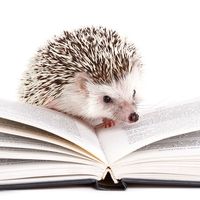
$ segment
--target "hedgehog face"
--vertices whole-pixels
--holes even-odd
[[[85,104],[87,108],[85,115],[89,118],[107,118],[119,121],[129,122],[130,123],[134,122],[138,120],[138,116],[136,112],[137,103],[139,99],[138,98],[138,74],[136,70],[129,73],[123,78],[117,81],[113,80],[111,84],[97,84],[93,83],[91,79],[81,73],[82,75],[77,78],[79,84],[79,88],[81,88],[82,92],[86,99],[87,103]]]

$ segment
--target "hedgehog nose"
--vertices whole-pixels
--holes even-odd
[[[139,115],[135,112],[133,113],[131,113],[128,118],[129,120],[129,122],[132,122],[130,123],[135,122],[139,120]]]

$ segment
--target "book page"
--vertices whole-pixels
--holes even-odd
[[[0,147],[0,152],[1,152],[0,156],[0,160],[25,160],[28,164],[30,161],[30,167],[33,160],[38,161],[42,161],[63,162],[67,164],[73,164],[84,165],[93,166],[102,171],[104,171],[106,167],[105,166],[103,163],[97,162],[96,161],[83,158],[72,155],[67,155],[62,153],[52,152],[34,149],[13,148],[9,147]]]
[[[86,159],[90,159],[88,158],[82,154],[76,152],[58,145],[53,144],[48,142],[42,141],[36,139],[32,139],[25,137],[3,133],[0,132],[0,149],[1,147],[12,148],[20,148],[24,149],[25,152],[27,150],[25,149],[30,149],[47,151],[65,154],[74,156]]]
[[[48,132],[31,126],[5,119],[1,118],[0,119],[0,132],[3,133],[9,137],[9,135],[16,137],[20,136],[25,138],[28,139],[34,139],[34,141],[38,141],[35,143],[42,142],[44,145],[44,142],[47,143],[59,146],[67,150],[83,156],[86,158],[88,158],[99,161],[98,160],[98,159],[93,156],[94,155],[88,153],[87,151],[71,142]],[[13,145],[24,146],[23,141],[20,140],[20,144],[16,144],[17,139],[15,138],[10,146]],[[26,141],[27,145],[31,143]],[[56,151],[56,148],[53,150]],[[5,138],[4,141],[5,143]]]
[[[200,131],[195,131],[197,132],[193,132],[169,138],[153,143],[142,148],[135,152],[143,152],[145,153],[150,152],[154,152],[154,151],[158,153],[160,152],[161,153],[165,151],[171,152],[180,151],[186,151],[194,149],[196,149],[200,150]]]
[[[173,161],[173,163],[180,162],[180,161],[185,162],[188,160],[192,161],[197,161],[199,160],[200,152],[200,131],[195,131],[197,132],[193,132],[185,134],[164,139],[141,148],[138,150],[130,154],[117,162],[118,165],[123,163],[126,162],[130,162],[134,164],[138,163],[149,162],[152,164],[151,162],[155,161],[160,162],[165,161],[163,160]]]
[[[33,149],[14,148],[8,147],[10,148],[4,147],[0,147],[0,160],[4,161],[7,160],[22,160],[25,162],[22,162],[20,166],[9,165],[5,166],[7,165],[0,166],[0,180],[4,176],[6,179],[11,173],[19,175],[19,171],[21,173],[21,177],[26,177],[26,173],[30,177],[37,176],[45,176],[48,169],[49,172],[48,173],[54,172],[54,167],[50,169],[49,170],[47,163],[50,161],[54,163],[58,163],[58,165],[55,169],[56,170],[62,175],[61,169],[62,163],[66,166],[64,168],[65,172],[69,175],[73,175],[76,170],[76,174],[96,174],[91,171],[91,168],[94,168],[96,172],[97,170],[102,175],[106,168],[104,164],[102,163],[91,160],[87,160],[84,158],[79,157],[71,155],[65,155],[67,154],[45,151],[44,151]],[[44,169],[43,173],[37,164],[34,168],[34,162],[36,161],[40,163],[43,163]],[[31,170],[33,167],[35,172],[34,175]],[[28,168],[26,172],[25,170],[26,166],[29,166],[29,170]],[[80,166],[77,169],[76,168],[75,170],[76,166]],[[86,170],[86,168],[90,168],[90,170]],[[39,174],[40,171],[40,175]]]
[[[98,130],[98,136],[101,143],[105,152],[107,157],[111,164],[119,159],[144,146],[163,139],[182,134],[195,131],[200,130],[200,101],[198,100],[192,101],[194,102],[183,103],[179,105],[166,108],[159,108],[154,111],[140,116],[140,120],[132,125],[122,124],[121,126],[103,130]]]
[[[37,106],[27,104],[19,102],[12,102],[1,100],[0,103],[0,118],[3,118],[15,121],[32,126],[39,128],[46,131],[50,132],[71,142],[83,148],[89,152],[103,162],[106,162],[106,160],[100,145],[97,137],[93,129],[87,126],[83,123],[65,114],[45,108]]]
[[[181,178],[180,175],[182,175],[182,179],[186,178],[187,175],[192,175],[200,180],[200,172],[199,168],[200,164],[200,131],[195,131],[197,132],[193,132],[169,138],[153,143],[142,148],[124,157],[116,162],[112,169],[114,174],[119,178],[127,177],[132,178],[155,178],[154,175],[161,175],[160,178],[166,175],[166,178],[169,179],[170,175],[178,180]],[[190,178],[189,180],[194,180]]]
[[[7,183],[11,183],[16,180],[23,179],[21,182],[26,182],[25,178],[47,178],[51,179],[51,177],[53,177],[58,180],[64,175],[67,181],[69,176],[70,177],[74,177],[75,180],[78,175],[80,177],[85,176],[83,177],[91,176],[95,177],[95,176],[100,178],[102,175],[103,170],[95,166],[84,164],[73,163],[67,162],[51,161],[31,160],[29,161],[21,159],[16,160],[6,159],[0,159],[0,184]]]

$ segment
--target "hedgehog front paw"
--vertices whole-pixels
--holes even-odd
[[[115,126],[115,124],[116,124],[114,120],[106,118],[103,118],[103,125],[106,129],[107,128]]]

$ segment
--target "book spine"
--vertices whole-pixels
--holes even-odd
[[[126,190],[127,186],[127,184],[122,180],[117,180],[113,179],[112,174],[108,171],[104,178],[105,179],[99,180],[101,181],[96,181],[95,186],[96,189],[101,190]]]
[[[127,186],[126,183],[120,180],[119,179],[118,183],[113,183],[115,182],[111,183],[109,181],[109,183],[104,180],[106,179],[100,181],[96,181],[95,188],[98,190],[126,190]]]

